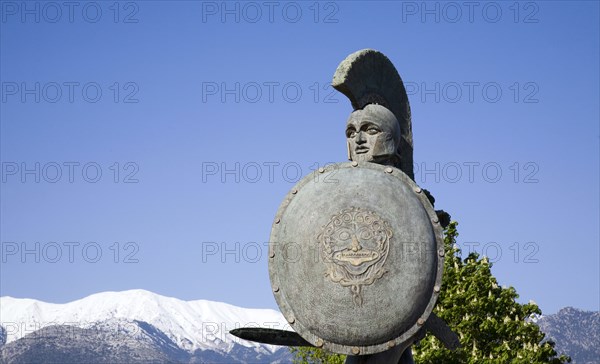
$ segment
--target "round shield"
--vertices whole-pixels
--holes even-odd
[[[444,254],[441,227],[435,212],[424,193],[408,176],[398,169],[371,163],[352,162],[335,164],[306,176],[287,194],[278,211],[272,228],[269,246],[269,271],[272,288],[277,302],[283,314],[296,332],[313,345],[334,352],[353,355],[363,355],[381,352],[396,346],[408,346],[431,313],[440,289]]]

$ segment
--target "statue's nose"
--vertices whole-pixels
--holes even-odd
[[[356,142],[360,144],[364,143],[366,140],[362,131],[358,131],[356,134]]]
[[[355,235],[353,235],[352,240],[351,250],[354,252],[356,252],[362,249],[360,243]]]

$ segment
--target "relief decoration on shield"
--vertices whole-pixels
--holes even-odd
[[[393,233],[389,223],[374,212],[355,207],[351,207],[342,210],[338,213],[332,216],[328,224],[324,226],[317,238],[320,245],[326,267],[325,275],[333,282],[350,288],[354,304],[359,307],[363,304],[362,286],[371,284],[383,276],[388,271],[383,268],[389,253],[389,246]]]

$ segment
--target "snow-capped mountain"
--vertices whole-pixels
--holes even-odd
[[[185,301],[142,290],[131,290],[122,292],[103,292],[65,304],[53,304],[35,300],[6,297],[0,297],[0,363],[180,363],[290,363],[292,358],[287,348],[241,340],[229,334],[230,330],[240,327],[264,327],[292,330],[279,311],[264,309],[246,309],[223,303],[201,300]],[[547,335],[547,339],[555,341],[557,351],[571,356],[576,364],[600,363],[600,312],[588,312],[570,308],[564,308],[554,315],[532,317],[532,321],[536,322]]]
[[[185,301],[142,290],[132,290],[121,292],[105,292],[91,295],[82,299],[64,304],[53,304],[30,299],[22,299],[7,297],[0,297],[0,339],[5,340],[5,345],[0,343],[3,361],[25,361],[32,356],[57,357],[57,361],[75,361],[88,360],[87,355],[70,357],[68,347],[80,347],[79,354],[88,350],[90,357],[98,359],[98,349],[107,355],[105,359],[98,362],[130,361],[187,362],[205,361],[218,362],[268,362],[289,360],[289,351],[285,348],[241,340],[229,334],[229,330],[240,327],[266,327],[291,330],[281,313],[268,309],[246,309],[223,303],[203,300]]]

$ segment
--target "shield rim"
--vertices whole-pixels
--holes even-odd
[[[440,292],[444,263],[444,250],[443,231],[436,213],[426,195],[418,185],[400,169],[369,162],[358,162],[354,161],[331,164],[325,168],[320,168],[304,177],[288,192],[280,205],[272,225],[269,243],[269,276],[273,295],[283,315],[294,330],[307,341],[315,346],[332,352],[349,355],[366,355],[379,353],[398,346],[408,347],[413,339],[423,327],[433,310]],[[327,173],[341,169],[358,167],[372,169],[395,177],[407,184],[418,198],[428,215],[433,229],[436,241],[437,259],[437,268],[434,286],[430,299],[424,311],[410,328],[396,337],[385,342],[372,345],[359,345],[353,346],[336,343],[324,340],[311,332],[295,319],[294,311],[286,299],[281,293],[277,270],[274,263],[275,259],[275,247],[274,242],[279,241],[277,237],[281,220],[287,208],[297,193],[308,183],[313,181],[315,177],[326,178]]]

